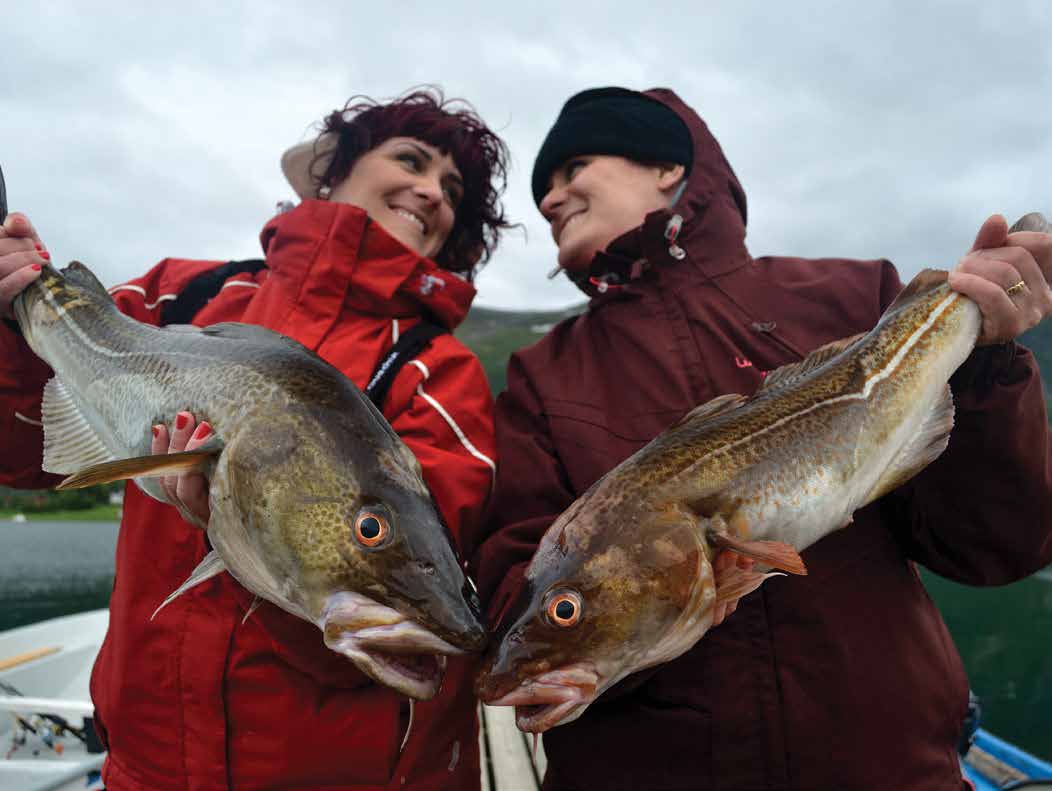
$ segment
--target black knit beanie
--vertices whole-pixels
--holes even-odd
[[[659,101],[639,92],[617,87],[607,87],[587,90],[573,96],[566,102],[541,147],[534,165],[531,184],[534,200],[538,206],[548,190],[548,183],[554,170],[572,157],[580,155],[616,155],[642,162],[666,162],[684,165],[688,176],[693,162],[693,145],[687,125],[674,111]]]

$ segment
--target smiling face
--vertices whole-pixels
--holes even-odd
[[[329,200],[356,205],[363,209],[390,234],[418,254],[433,258],[439,253],[450,234],[456,218],[456,211],[463,194],[463,180],[450,155],[423,141],[408,137],[392,137],[359,157],[346,178],[332,189]]]
[[[611,241],[641,224],[648,213],[668,207],[672,193],[684,174],[683,165],[646,165],[618,156],[602,155],[575,156],[555,170],[549,182],[549,190],[541,202],[540,211],[549,222],[553,238],[559,249],[558,260],[561,267],[572,272],[586,271],[596,253],[606,248]]]

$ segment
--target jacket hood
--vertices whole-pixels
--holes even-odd
[[[414,252],[392,236],[357,206],[329,201],[310,199],[268,221],[259,237],[272,276],[298,285],[299,300],[337,300],[355,310],[379,316],[410,317],[424,314],[451,331],[465,319],[476,292],[472,285],[429,259]]]
[[[688,249],[695,264],[712,274],[718,274],[711,269],[720,266],[720,259],[728,260],[727,251],[744,251],[747,208],[745,192],[718,142],[700,116],[673,91],[663,88],[655,88],[641,92],[667,106],[684,121],[691,135],[694,153],[693,165],[677,200],[670,208],[651,213],[641,225],[614,240],[605,251],[598,254],[586,276],[572,279],[579,288],[592,298],[598,293],[593,280],[614,268],[625,271],[632,270],[631,260],[640,258],[646,239],[664,233],[670,219],[677,214],[683,221],[677,244]]]

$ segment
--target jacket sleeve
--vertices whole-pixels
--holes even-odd
[[[910,556],[943,576],[968,584],[995,585],[1016,581],[1052,562],[1052,447],[1041,379],[1037,364],[1029,351],[1013,342],[1001,347],[977,348],[950,380],[955,406],[955,424],[945,453],[892,496],[889,506],[897,510],[895,521]]]
[[[388,397],[385,417],[420,462],[424,478],[448,527],[453,534],[464,557],[469,557],[477,540],[483,513],[492,490],[496,470],[492,395],[482,367],[475,355],[451,336],[439,336],[423,354],[407,363],[396,379]]]
[[[41,468],[43,437],[41,418],[41,399],[44,386],[52,374],[50,367],[34,354],[18,331],[6,322],[0,322],[0,485],[22,489],[39,489],[55,485],[62,477],[43,472]]]
[[[560,459],[555,451],[548,424],[540,400],[518,355],[513,355],[508,366],[507,390],[498,397],[496,408],[496,433],[499,464],[493,503],[488,516],[483,540],[473,559],[472,568],[492,625],[496,625],[502,612],[516,597],[522,586],[525,570],[547,528],[575,499]]]

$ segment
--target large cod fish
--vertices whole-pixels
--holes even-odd
[[[77,487],[133,477],[144,492],[165,501],[157,476],[198,470],[209,479],[211,516],[206,528],[213,550],[162,606],[193,586],[226,570],[251,593],[319,626],[326,646],[348,657],[368,676],[413,698],[428,699],[438,692],[447,656],[483,649],[486,637],[476,598],[423,480],[417,460],[367,398],[342,373],[287,337],[258,326],[230,323],[204,327],[148,327],[121,314],[105,289],[87,268],[75,262],[60,272],[46,265],[40,278],[14,300],[14,313],[28,343],[56,372],[43,391],[44,470],[70,476],[59,487]],[[183,409],[214,426],[214,438],[194,452],[150,456],[150,426],[170,422]]]
[[[772,371],[754,396],[726,395],[703,404],[601,478],[550,526],[527,569],[522,595],[502,624],[476,684],[480,699],[491,705],[515,705],[518,729],[536,734],[577,718],[603,691],[633,672],[675,659],[693,646],[711,628],[715,604],[734,601],[759,587],[768,576],[763,566],[806,574],[798,552],[852,521],[852,513],[906,482],[940,455],[948,443],[955,410],[947,380],[974,348],[982,320],[976,303],[948,288],[946,271],[925,270],[902,291],[871,332],[821,347],[801,362]],[[713,570],[714,556],[727,547],[761,562],[755,571],[733,567],[717,576]],[[1025,216],[1012,230],[1050,230],[1040,214]]]

